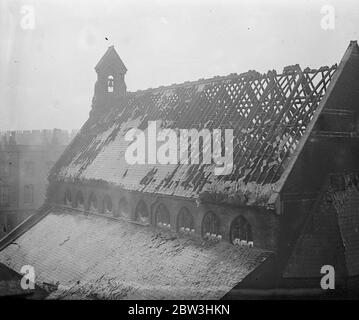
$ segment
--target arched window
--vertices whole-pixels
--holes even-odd
[[[109,195],[105,195],[103,201],[103,213],[112,213],[113,206],[112,205],[112,201]]]
[[[84,199],[83,195],[81,191],[78,191],[75,199],[75,204],[76,208],[80,208],[83,209],[84,205]]]
[[[111,75],[109,75],[107,81],[107,86],[108,92],[113,92],[114,88],[114,77]]]
[[[130,219],[131,217],[131,212],[127,199],[124,197],[119,200],[119,209],[117,213],[115,215],[116,217],[121,216],[127,219]]]
[[[69,189],[68,188],[65,192],[64,197],[64,205],[70,206],[72,202],[72,197],[71,193]]]
[[[250,225],[248,221],[242,216],[238,216],[232,223],[230,233],[230,238],[232,243],[237,244],[245,243],[246,244],[249,242],[253,242],[252,230]]]
[[[135,213],[135,219],[143,223],[148,223],[149,221],[149,215],[148,211],[147,206],[143,200],[140,200],[136,208]]]
[[[29,184],[24,186],[24,203],[31,204],[34,202],[34,188],[32,184]]]
[[[91,193],[90,197],[89,198],[89,210],[92,211],[96,211],[98,207],[97,204],[97,199],[94,193]]]
[[[165,205],[164,204],[160,204],[157,208],[155,212],[155,225],[169,229],[171,227],[170,224],[170,215]]]
[[[189,233],[193,233],[194,231],[194,220],[192,215],[187,208],[185,208],[185,207],[181,209],[178,215],[177,222],[177,230],[181,232]]]
[[[212,212],[208,212],[204,217],[202,223],[202,236],[205,237],[213,237],[218,236],[219,231],[220,227],[220,222],[218,217]]]

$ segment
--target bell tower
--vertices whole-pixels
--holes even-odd
[[[126,86],[124,78],[127,71],[127,69],[113,46],[110,46],[95,67],[95,70],[97,74],[97,81],[96,81],[91,113],[95,115],[99,115],[104,111],[115,106],[126,94]]]

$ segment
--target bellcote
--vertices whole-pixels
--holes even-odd
[[[110,108],[120,105],[121,98],[125,96],[126,92],[125,76],[127,69],[120,57],[113,46],[110,46],[95,67],[95,70],[97,74],[97,78],[94,95],[92,103],[92,115],[96,117]]]
[[[97,79],[98,85],[97,85],[95,94],[101,96],[110,102],[114,102],[112,98],[116,98],[125,96],[126,90],[126,86],[125,82],[124,77],[127,71],[127,69],[120,57],[113,46],[110,46],[95,67],[95,70],[97,74]]]

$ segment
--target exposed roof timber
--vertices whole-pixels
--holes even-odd
[[[323,114],[337,115],[342,116],[352,116],[356,113],[355,112],[351,110],[339,109],[325,109],[327,110],[323,110]]]
[[[358,139],[359,137],[355,135],[351,132],[342,132],[324,131],[317,131],[315,135],[317,136],[331,138],[343,138]]]
[[[58,179],[74,178],[86,180],[93,179],[124,186],[136,186],[135,190],[155,194],[170,194],[174,196],[196,197],[210,186],[222,183],[243,191],[246,195],[246,205],[266,205],[271,193],[272,187],[287,169],[293,153],[304,134],[337,69],[337,65],[315,69],[306,68],[302,70],[298,65],[285,67],[282,73],[272,71],[262,74],[254,71],[192,82],[128,93],[114,108],[104,113],[94,122],[88,121],[90,130],[85,126],[71,146],[71,152],[66,152],[56,165],[51,178]],[[198,129],[232,128],[234,132],[233,158],[234,168],[230,175],[219,177],[213,177],[211,166],[193,164],[188,166],[178,165],[164,169],[156,165],[138,168],[128,167],[126,163],[118,159],[105,158],[100,155],[118,147],[118,154],[122,154],[124,147],[117,138],[123,127],[134,123],[142,130],[146,130],[148,121],[161,121],[162,125],[169,128]],[[106,166],[105,161],[112,161],[113,174],[110,175],[100,168]],[[99,156],[101,163],[94,160]],[[248,192],[254,197],[247,197]],[[262,190],[258,193],[255,188]],[[259,193],[263,191],[265,195]]]
[[[285,183],[288,177],[292,171],[296,162],[309,138],[312,133],[315,126],[328,101],[333,93],[335,87],[343,73],[343,71],[349,59],[354,52],[358,52],[359,48],[357,42],[358,41],[351,41],[343,57],[340,62],[336,71],[333,76],[332,80],[330,82],[327,90],[324,96],[320,102],[318,107],[313,116],[312,120],[309,124],[306,130],[297,147],[294,151],[291,157],[287,168],[282,175],[278,181],[276,186],[276,190],[269,201],[268,206],[274,206]],[[280,205],[275,207],[280,208]]]
[[[202,85],[211,84],[217,82],[219,83],[225,80],[229,81],[234,79],[253,80],[257,80],[274,77],[276,76],[280,77],[300,72],[303,72],[307,74],[316,74],[319,72],[329,71],[328,70],[333,67],[323,66],[318,69],[312,69],[308,67],[303,70],[301,70],[298,64],[294,65],[285,66],[282,72],[278,72],[275,70],[269,70],[265,73],[261,73],[255,70],[251,70],[239,74],[237,73],[232,73],[225,76],[221,76],[217,75],[210,78],[201,78],[197,80],[191,81],[186,81],[182,83],[174,83],[170,85],[163,85],[155,88],[149,87],[151,88],[141,89],[128,93],[132,94],[145,93],[149,92],[154,93],[169,89],[174,89],[179,88],[190,87],[194,85]]]

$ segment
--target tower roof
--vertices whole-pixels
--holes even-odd
[[[111,65],[112,67],[115,66],[119,69],[121,73],[126,73],[127,69],[120,57],[115,49],[113,45],[109,46],[107,50],[95,67],[96,72],[107,67]]]

